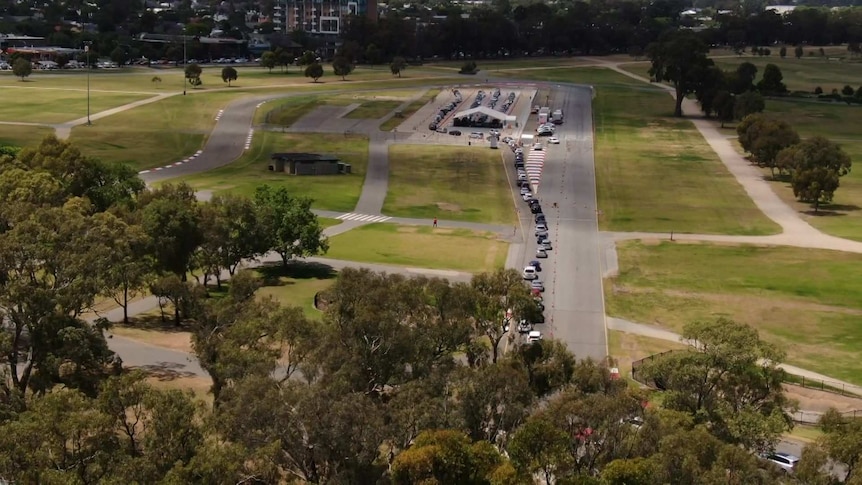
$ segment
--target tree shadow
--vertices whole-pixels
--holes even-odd
[[[185,366],[181,364],[170,362],[156,362],[158,363],[139,366],[131,366],[127,369],[134,370],[138,370],[144,373],[149,377],[155,378],[161,381],[171,381],[182,378],[196,377],[198,375],[188,371],[182,370]]]
[[[151,315],[144,315],[130,316],[128,325],[117,323],[113,325],[122,326],[129,328],[162,332],[186,332],[189,330],[184,325],[176,326],[174,322],[172,307],[165,309],[165,318],[164,322],[159,314]]]
[[[807,215],[817,217],[840,217],[847,216],[849,212],[854,212],[860,210],[859,206],[852,204],[821,204],[817,212],[815,212],[813,208],[802,212]]]
[[[263,265],[256,268],[256,270],[263,280],[264,286],[283,286],[291,283],[283,281],[282,278],[303,279],[317,279],[326,280],[336,278],[337,272],[329,265],[317,262],[301,261],[290,262],[287,267],[280,263],[272,263]]]

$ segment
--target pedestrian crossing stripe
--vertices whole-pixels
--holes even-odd
[[[368,215],[364,214],[352,213],[346,213],[337,217],[337,219],[344,221],[373,222],[372,223],[389,221],[392,217],[384,216]]]

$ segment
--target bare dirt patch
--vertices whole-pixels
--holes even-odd
[[[840,412],[845,412],[857,410],[862,410],[862,398],[856,398],[849,396],[844,396],[839,394],[807,388],[795,385],[786,384],[783,386],[787,396],[792,399],[796,400],[799,404],[799,409],[818,412],[824,412],[831,408],[835,408]]]

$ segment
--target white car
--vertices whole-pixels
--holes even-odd
[[[551,144],[560,144],[560,141],[558,137],[554,136],[548,139],[548,143]]]
[[[536,151],[540,151],[544,149],[543,145],[540,143],[536,143],[532,146],[532,150]]]
[[[535,330],[528,332],[528,341],[531,343],[536,343],[542,340],[542,335],[540,331]]]
[[[528,191],[529,192],[522,193],[522,197],[524,201],[526,201],[533,197],[533,195],[532,193]]]
[[[536,268],[532,266],[526,266],[523,271],[523,278],[526,280],[533,280],[537,278],[538,276],[536,270]]]

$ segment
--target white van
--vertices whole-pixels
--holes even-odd
[[[522,275],[525,280],[533,280],[537,278],[538,276],[535,267],[531,266],[526,266],[523,271]]]
[[[540,331],[536,330],[534,330],[529,332],[528,337],[528,342],[532,343],[536,343],[542,340],[542,336]]]

